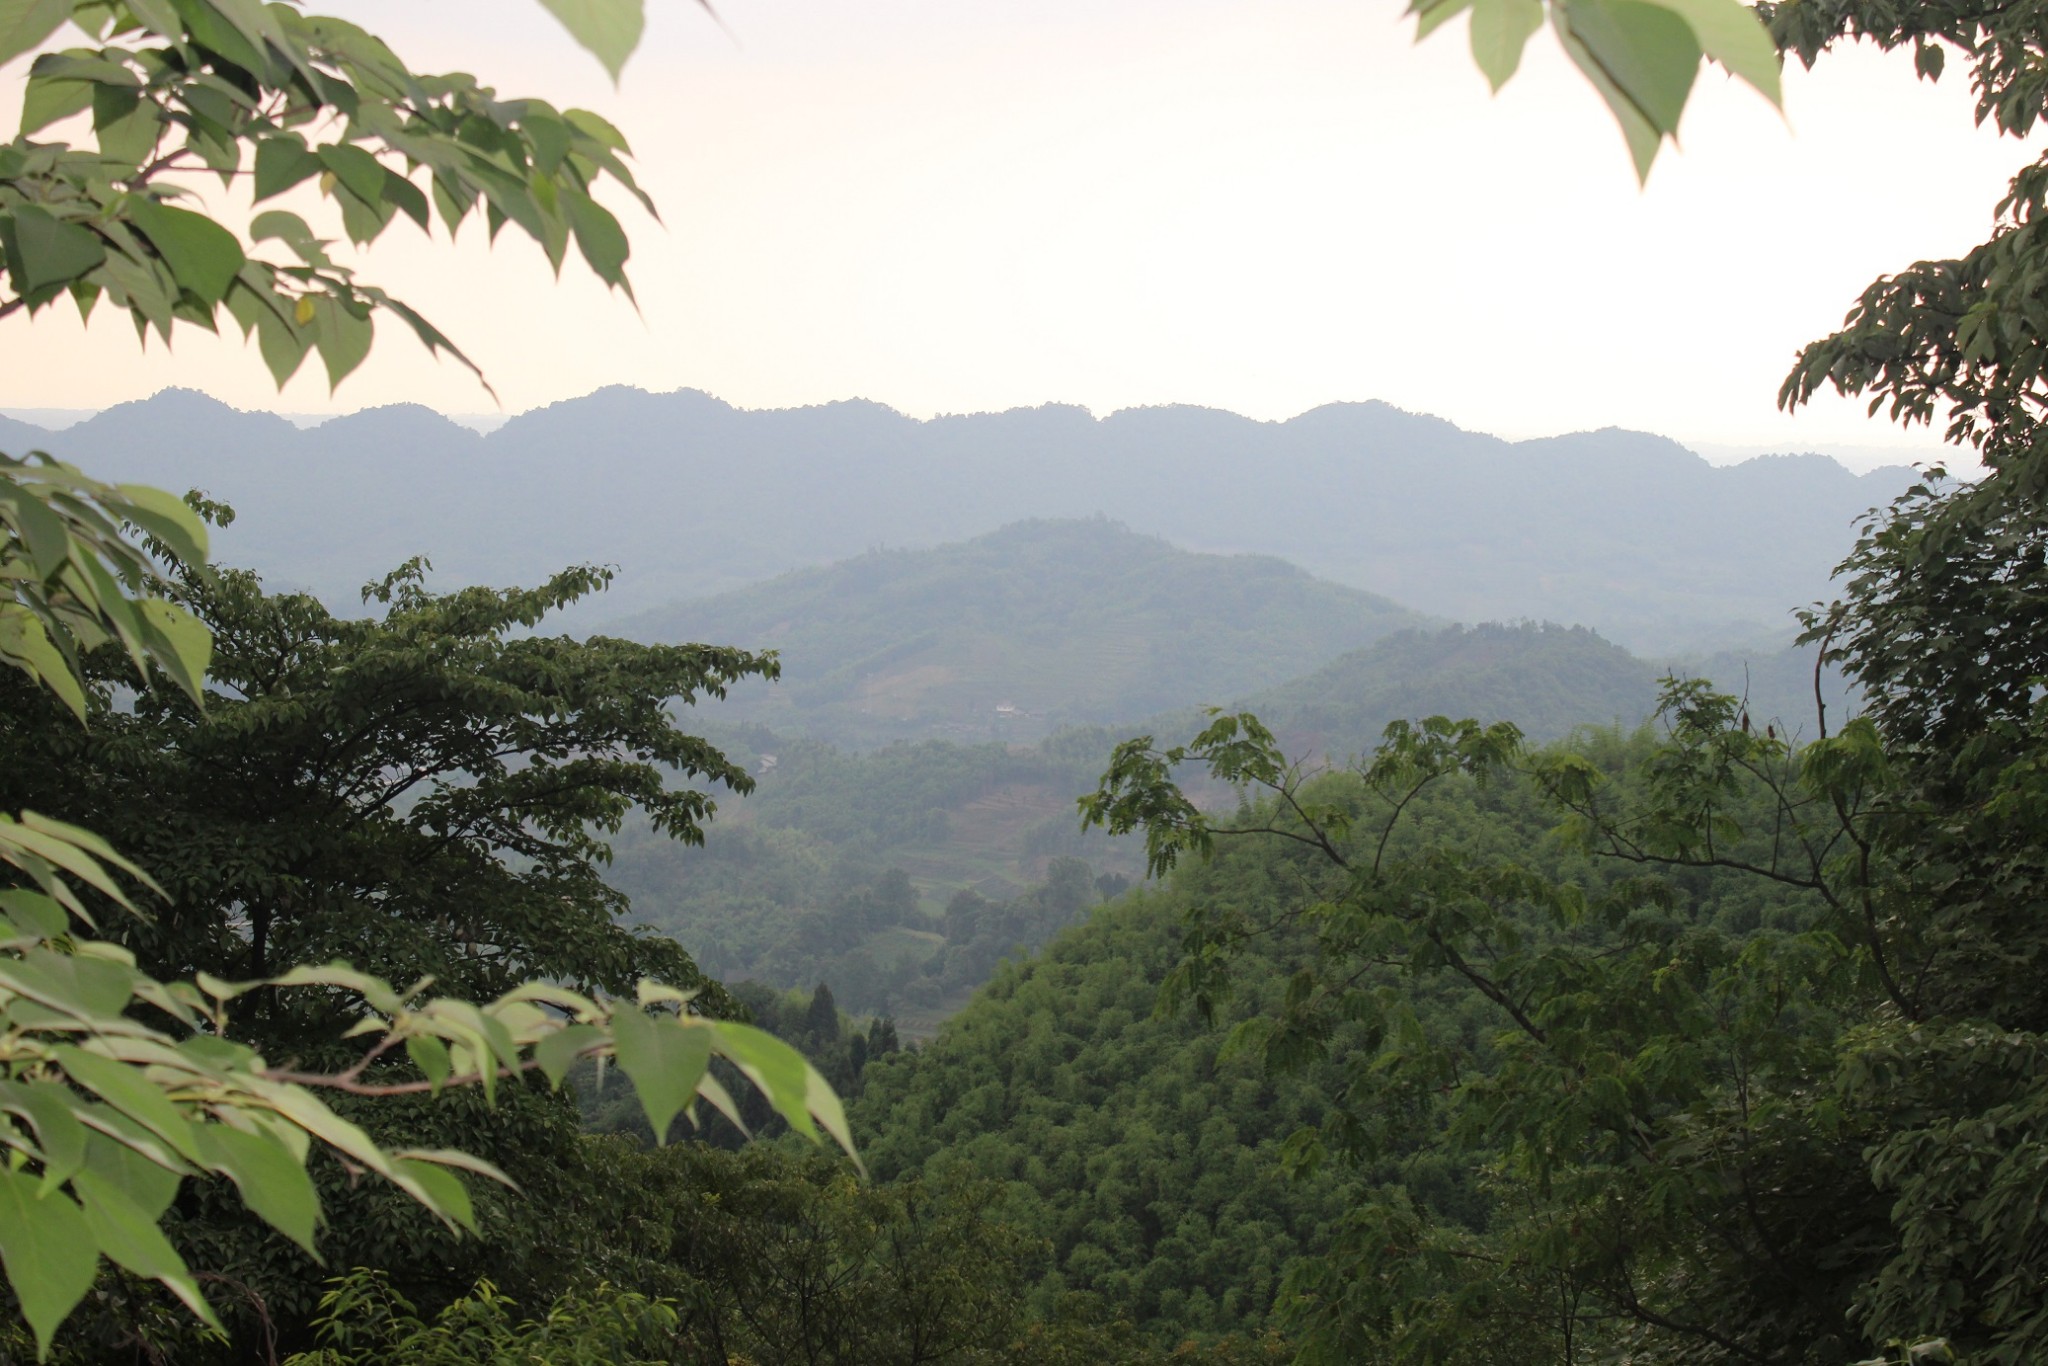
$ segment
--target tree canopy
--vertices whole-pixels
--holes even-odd
[[[736,769],[668,724],[666,701],[769,666],[740,652],[678,650],[574,659],[499,637],[594,583],[574,572],[537,593],[473,593],[438,603],[404,570],[376,589],[389,615],[369,640],[305,601],[265,602],[251,579],[211,572],[200,517],[167,494],[102,484],[55,462],[9,459],[0,471],[0,658],[29,681],[9,719],[31,721],[46,688],[74,720],[110,720],[110,674],[92,652],[117,644],[144,693],[94,755],[16,729],[16,754],[73,766],[9,774],[110,815],[165,786],[182,798],[155,837],[180,897],[168,919],[148,923],[141,903],[166,889],[96,833],[25,810],[0,827],[0,857],[21,876],[0,898],[0,1138],[11,1158],[0,1184],[0,1262],[40,1355],[110,1261],[142,1282],[158,1281],[206,1326],[220,1323],[186,1258],[159,1227],[190,1176],[230,1180],[249,1211],[310,1254],[323,1203],[308,1164],[315,1151],[383,1178],[454,1229],[475,1227],[474,1202],[456,1171],[507,1181],[494,1162],[446,1147],[392,1147],[328,1105],[320,1092],[376,1097],[499,1085],[535,1070],[557,1085],[580,1056],[617,1057],[657,1134],[700,1097],[739,1116],[708,1064],[714,1053],[735,1063],[798,1131],[816,1134],[815,1117],[851,1150],[837,1099],[815,1070],[772,1035],[696,1012],[697,991],[637,975],[651,961],[696,982],[686,956],[618,936],[590,864],[603,850],[589,833],[641,802],[659,827],[688,838],[711,808],[701,793],[667,791],[654,763],[738,781]],[[167,342],[177,321],[213,329],[225,309],[281,383],[315,350],[337,384],[368,352],[376,310],[398,315],[432,350],[454,350],[425,318],[334,262],[303,216],[279,207],[257,214],[245,238],[179,202],[191,172],[247,178],[259,203],[309,183],[331,201],[350,240],[370,243],[401,213],[427,228],[432,203],[451,232],[472,213],[536,237],[558,269],[572,240],[600,278],[623,289],[627,244],[615,218],[588,193],[604,177],[637,195],[617,131],[591,114],[498,97],[468,76],[420,76],[356,25],[254,0],[34,0],[0,10],[0,62],[41,47],[68,24],[94,45],[40,53],[30,67],[21,133],[0,149],[0,318],[70,298],[88,315],[104,297]],[[549,5],[615,74],[640,33],[635,0]],[[401,916],[440,922],[379,965],[415,974],[403,988],[347,963],[290,963],[288,954],[377,951],[365,929]],[[320,1020],[359,1044],[333,1067],[265,1057],[285,1016]],[[215,674],[235,699],[208,709],[209,619],[225,633],[248,627]],[[138,942],[172,967],[163,977],[102,931],[102,917],[144,916]],[[75,117],[90,121],[91,146],[32,140]],[[496,998],[480,1003],[430,993],[433,970]],[[289,812],[302,824],[265,848],[247,838]],[[598,997],[525,977],[544,972],[611,992]],[[537,923],[541,907],[570,914],[559,938]]]

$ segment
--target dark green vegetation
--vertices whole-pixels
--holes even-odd
[[[777,685],[740,688],[710,714],[858,748],[905,737],[1033,742],[1065,726],[1123,721],[1192,701],[1220,702],[1286,679],[1420,619],[1383,599],[1313,578],[1289,563],[1267,557],[1195,555],[1101,520],[1021,523],[964,543],[921,552],[884,551],[779,578],[769,583],[635,617],[614,628],[633,638],[652,641],[721,640],[779,652],[784,670]]]
[[[154,974],[260,978],[297,963],[343,959],[408,984],[425,976],[483,997],[539,973],[565,984],[623,995],[645,976],[700,991],[699,1009],[729,1015],[739,1008],[674,943],[620,927],[625,900],[599,877],[604,833],[636,807],[664,838],[697,839],[710,796],[672,782],[677,773],[744,788],[748,779],[711,746],[679,729],[671,707],[766,666],[744,651],[576,641],[527,634],[550,610],[602,581],[593,571],[568,571],[536,591],[426,593],[409,567],[380,585],[381,620],[338,620],[307,596],[268,596],[248,574],[188,579],[178,594],[215,635],[206,709],[169,690],[127,695],[119,658],[102,651],[92,672],[90,728],[13,671],[1,678],[0,737],[5,807],[68,811],[146,859],[173,899],[167,911],[142,923],[102,907],[105,926]],[[513,1287],[548,1282],[565,1248],[522,1210],[574,1189],[580,1150],[574,1106],[541,1088],[517,1087],[493,1109],[467,1094],[454,1102],[345,1107],[391,1144],[468,1149],[502,1165],[526,1194],[482,1188],[476,1210],[492,1242],[459,1241],[390,1187],[358,1187],[339,1162],[317,1162],[312,1173],[328,1211],[322,1249],[345,1264],[377,1264],[415,1287],[488,1274]],[[171,1211],[167,1231],[196,1272],[236,1288],[221,1310],[245,1338],[264,1323],[287,1344],[302,1339],[318,1294],[319,1266],[214,1184],[193,1187]],[[339,1040],[353,1018],[349,1001],[262,991],[237,1004],[241,1034],[303,1067],[345,1066],[359,1051]],[[99,1301],[70,1331],[101,1349],[162,1330],[181,1341],[195,1327],[181,1313],[140,1295]]]
[[[16,678],[0,731],[11,802],[62,805],[151,854],[177,897],[173,913],[122,928],[137,955],[161,971],[261,972],[259,956],[350,954],[402,979],[430,972],[479,990],[530,971],[621,993],[643,972],[701,987],[696,1009],[743,1013],[803,1044],[849,1095],[897,1048],[886,1021],[854,1029],[823,989],[797,1002],[742,985],[735,997],[702,979],[678,945],[618,928],[623,899],[599,878],[605,833],[634,804],[686,840],[709,812],[705,797],[669,785],[657,765],[745,787],[717,749],[678,730],[671,706],[762,666],[745,652],[530,635],[550,608],[594,581],[575,571],[536,591],[427,593],[409,570],[389,579],[379,620],[338,620],[307,597],[267,595],[242,573],[187,584],[183,596],[219,642],[204,713],[178,694],[125,695],[94,671],[92,728],[82,731],[57,701]],[[324,1207],[324,1269],[258,1220],[222,1181],[189,1183],[162,1215],[164,1232],[215,1299],[228,1335],[216,1340],[154,1284],[110,1268],[57,1336],[57,1361],[261,1362],[303,1351],[307,1361],[481,1361],[528,1353],[549,1361],[929,1363],[945,1362],[1278,1361],[1281,1347],[1251,1340],[1183,1345],[1088,1304],[1027,1309],[1051,1253],[1033,1229],[987,1217],[993,1193],[967,1180],[873,1182],[810,1149],[681,1142],[661,1149],[594,1134],[565,1094],[513,1082],[489,1105],[480,1094],[344,1099],[344,1110],[385,1144],[462,1149],[501,1166],[517,1186],[478,1185],[471,1196],[479,1238],[457,1238],[409,1200],[316,1152],[310,1171]],[[349,1062],[347,1003],[263,992],[238,1003],[242,1034],[310,1069]],[[361,1072],[364,1087],[411,1084],[423,1054]],[[14,1317],[0,1346],[9,1361],[31,1352]],[[772,1116],[751,1093],[738,1112],[758,1132]]]
[[[910,1037],[927,1037],[1007,955],[1035,948],[1098,901],[1142,875],[1142,854],[1133,844],[1079,829],[1072,796],[1090,787],[1108,758],[1113,732],[1100,728],[1069,728],[1031,747],[926,740],[857,753],[756,728],[711,726],[707,733],[759,776],[754,792],[725,803],[704,847],[685,847],[629,828],[619,840],[612,881],[630,896],[637,919],[681,940],[708,972],[791,989],[828,981],[852,1012],[893,1014]],[[1523,625],[1401,632],[1240,703],[1268,718],[1290,753],[1342,758],[1371,750],[1388,722],[1441,708],[1513,721],[1534,737],[1556,738],[1583,724],[1634,726],[1654,710],[1659,671],[1586,630]],[[1761,725],[1811,709],[1811,664],[1790,653],[1706,662],[1738,687],[1752,673],[1751,709]],[[1149,728],[1170,739],[1192,735],[1206,723],[1199,709],[1183,708],[1153,719]]]
[[[1475,1241],[1505,1217],[1496,1167],[1515,1156],[1509,1136],[1458,1124],[1451,1093],[1505,1080],[1518,1053],[1482,983],[1462,978],[1423,952],[1405,961],[1389,937],[1342,959],[1330,941],[1350,880],[1318,851],[1284,835],[1223,843],[1213,860],[1183,869],[1163,890],[1132,893],[1026,962],[1005,968],[925,1051],[870,1063],[855,1113],[877,1175],[966,1176],[1003,1183],[1005,1215],[1053,1248],[1030,1302],[1045,1313],[1062,1304],[1129,1320],[1153,1337],[1315,1324],[1325,1251],[1355,1241],[1388,1202]],[[1708,953],[1769,955],[1818,920],[1821,898],[1718,868],[1689,876],[1630,914],[1551,917],[1531,902],[1489,922],[1482,962],[1491,970],[1520,957],[1559,967]],[[1559,815],[1533,776],[1432,783],[1407,807],[1395,846],[1403,855],[1515,867],[1533,884],[1567,886],[1596,908],[1634,896],[1633,870],[1551,837]],[[1309,785],[1301,799],[1348,815],[1353,831],[1335,841],[1347,857],[1371,858],[1387,808],[1356,776],[1334,774]],[[1588,761],[1618,773],[1654,762],[1663,748],[1648,732],[1592,732],[1549,762]],[[1249,824],[1304,828],[1269,809],[1243,813]],[[1327,1149],[1352,1160],[1316,1161]],[[1229,961],[1228,991],[1216,974]]]
[[[1081,832],[1071,801],[1097,774],[1110,742],[1106,731],[1073,731],[1025,751],[933,741],[853,755],[817,742],[781,740],[758,730],[719,733],[727,751],[742,755],[758,744],[776,757],[749,797],[725,803],[715,838],[688,850],[636,826],[620,839],[612,880],[631,900],[636,920],[677,938],[716,976],[754,979],[788,989],[828,981],[850,1011],[895,1014],[912,1034],[923,1036],[946,1010],[958,1007],[1006,953],[1033,948],[1143,871],[1136,848]]]
[[[745,782],[717,753],[673,728],[669,705],[770,664],[736,651],[505,640],[603,576],[573,571],[537,593],[471,591],[437,602],[404,570],[373,590],[391,614],[385,625],[336,622],[311,601],[264,603],[247,576],[215,577],[200,508],[155,488],[113,486],[35,452],[0,456],[0,662],[9,680],[10,808],[0,813],[0,1266],[8,1289],[0,1352],[99,1357],[240,1356],[270,1361],[305,1282],[319,1224],[347,1196],[355,1239],[427,1276],[451,1270],[444,1249],[404,1227],[429,1215],[449,1234],[498,1226],[512,1179],[490,1160],[448,1146],[504,1088],[520,1098],[480,1117],[534,1172],[536,1197],[579,1143],[567,1110],[525,1086],[529,1071],[556,1086],[577,1059],[617,1061],[658,1129],[686,1102],[733,1106],[706,1066],[729,1061],[805,1136],[826,1130],[851,1153],[839,1100],[794,1049],[753,1026],[717,1017],[719,996],[632,976],[642,964],[696,977],[684,954],[618,931],[615,899],[591,873],[603,832],[633,805],[681,837],[710,809],[699,793],[669,790],[665,770]],[[397,219],[517,223],[559,268],[572,241],[601,280],[627,292],[625,234],[589,192],[601,179],[639,199],[621,135],[597,115],[499,95],[466,74],[414,73],[385,43],[345,20],[243,0],[35,0],[0,13],[0,63],[24,75],[20,130],[0,150],[0,318],[63,303],[128,315],[141,338],[233,320],[280,385],[315,352],[336,384],[364,360],[378,315],[407,324],[428,349],[462,355],[418,313],[328,256],[335,226],[362,247]],[[546,3],[614,75],[641,32],[639,0]],[[328,239],[293,212],[273,207],[231,227],[206,216],[189,182],[205,172],[264,201],[316,180]],[[47,799],[93,811],[131,835],[162,824],[181,901],[96,832],[19,805]],[[385,965],[506,989],[478,1002],[434,992],[430,974],[393,984],[343,962],[290,962],[343,943]],[[348,1121],[323,1096],[377,1100],[372,1125],[426,1140],[403,1148]],[[236,1292],[235,1337],[201,1285]],[[214,1271],[269,1239],[246,1278]],[[74,726],[97,721],[120,742],[81,740]],[[492,1182],[478,1208],[457,1170]],[[237,984],[193,964],[265,973]]]
[[[1192,551],[1280,556],[1320,576],[1443,619],[1582,621],[1632,649],[1702,651],[1778,637],[1793,607],[1823,596],[1852,518],[1903,488],[1904,470],[1857,477],[1822,456],[1772,457],[1720,470],[1663,438],[1613,430],[1510,443],[1377,403],[1331,405],[1276,424],[1193,407],[1134,409],[1099,419],[1067,406],[917,421],[868,402],[750,413],[691,391],[663,395],[613,389],[518,416],[485,438],[418,407],[370,410],[302,432],[276,416],[237,413],[199,395],[175,392],[116,408],[60,433],[0,424],[0,449],[42,446],[108,476],[205,489],[244,511],[221,553],[282,586],[308,586],[339,605],[366,579],[421,551],[454,583],[531,582],[571,559],[619,565],[618,588],[579,622],[638,612],[884,547],[939,546],[1026,518],[1108,517]]]
[[[1289,1354],[1278,1341],[1234,1339],[1156,1347],[1124,1324],[1070,1316],[1048,1320],[1026,1311],[1023,1293],[1045,1260],[1044,1247],[988,1215],[990,1188],[963,1181],[862,1183],[842,1166],[759,1145],[737,1154],[695,1143],[647,1151],[615,1140],[592,1140],[614,1242],[591,1250],[585,1284],[546,1301],[516,1300],[488,1283],[428,1310],[396,1297],[388,1280],[361,1271],[337,1283],[325,1303],[323,1330],[331,1345],[291,1359],[290,1366],[377,1366],[394,1361],[432,1363],[545,1362],[552,1366],[664,1366],[675,1362],[769,1366],[931,1366],[961,1362],[1027,1366],[1088,1366],[1109,1361],[1142,1366],[1278,1366]]]

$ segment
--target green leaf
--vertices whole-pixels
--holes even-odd
[[[72,554],[71,535],[63,518],[29,488],[11,490],[13,497],[0,505],[9,513],[37,577],[52,581],[70,561]]]
[[[1559,8],[1568,27],[1614,87],[1661,136],[1675,134],[1703,53],[1690,25],[1670,8],[1643,0],[1565,0]]]
[[[208,308],[218,305],[244,264],[245,256],[235,235],[205,215],[140,198],[130,207],[131,218],[161,256],[180,286],[198,296]]]
[[[383,190],[384,202],[402,212],[425,232],[431,228],[432,214],[426,194],[408,179],[394,171],[387,170]]]
[[[816,1135],[810,1107],[810,1067],[794,1048],[762,1030],[746,1025],[722,1023],[715,1026],[721,1051],[740,1067],[796,1132],[810,1138]]]
[[[260,356],[280,389],[297,371],[311,347],[311,339],[300,329],[280,318],[266,313],[258,318],[256,329]]]
[[[422,1203],[447,1222],[473,1231],[475,1227],[473,1206],[467,1189],[456,1175],[442,1166],[422,1160],[401,1158],[394,1162],[394,1169],[404,1180],[412,1183],[429,1198]]]
[[[153,1215],[117,1182],[92,1172],[82,1173],[75,1184],[82,1201],[86,1221],[99,1251],[132,1274],[159,1281],[176,1294],[195,1315],[214,1328],[221,1327],[188,1267],[163,1234]]]
[[[596,56],[616,82],[627,59],[638,45],[644,28],[644,0],[541,0],[542,5],[557,17],[577,43]]]
[[[12,889],[0,892],[0,906],[20,930],[32,936],[51,938],[64,932],[68,924],[68,918],[60,907],[44,894],[23,889]]]
[[[1781,57],[1761,16],[1740,0],[1656,0],[1685,20],[1704,54],[1747,83],[1777,107],[1782,107]]]
[[[1611,79],[1583,42],[1565,24],[1562,5],[1552,9],[1553,26],[1566,52],[1607,104],[1625,139],[1640,182],[1645,180],[1660,146],[1663,136]]]
[[[1470,25],[1470,44],[1475,61],[1496,94],[1515,73],[1528,40],[1542,24],[1544,16],[1541,0],[1474,0]]]
[[[456,1149],[404,1149],[391,1153],[393,1160],[407,1160],[428,1163],[474,1173],[513,1190],[519,1187],[498,1166],[486,1160]]]
[[[407,1053],[426,1079],[437,1091],[451,1073],[452,1065],[448,1047],[439,1040],[421,1035],[406,1038]]]
[[[175,39],[181,38],[183,30],[176,13],[167,0],[123,0],[129,12],[152,32],[163,37]]]
[[[126,504],[118,509],[124,517],[165,543],[180,560],[192,565],[203,563],[208,556],[209,538],[204,521],[180,498],[164,490],[142,485],[122,484],[116,490]]]
[[[280,135],[267,138],[257,144],[254,166],[254,198],[258,202],[282,193],[319,173],[323,164],[320,158],[310,151],[298,135]]]
[[[133,971],[118,964],[47,950],[35,950],[9,965],[18,973],[33,974],[41,991],[84,1018],[110,1017],[125,1009],[132,995]]]
[[[142,1075],[139,1069],[62,1044],[51,1051],[73,1079],[96,1093],[113,1108],[164,1141],[177,1155],[196,1160],[195,1131],[168,1098]]]
[[[100,152],[129,166],[140,167],[160,138],[164,123],[164,113],[154,101],[144,100],[139,90],[132,87],[101,84],[95,87],[93,105],[93,125]]]
[[[62,1191],[40,1194],[38,1180],[22,1173],[0,1169],[0,1261],[38,1343],[39,1355],[46,1356],[54,1333],[91,1286],[99,1258],[92,1231],[79,1207]]]
[[[71,857],[108,863],[162,896],[162,888],[131,861],[122,856],[100,836],[88,830],[27,810],[20,812],[20,821],[23,826],[43,836],[60,841],[71,853]],[[95,868],[84,868],[68,862],[64,865],[81,876],[105,875]],[[119,888],[109,894],[120,900]]]
[[[381,199],[386,172],[382,164],[369,152],[353,144],[339,143],[321,147],[315,154],[322,165],[332,172],[341,184],[365,203],[374,204]]]
[[[24,97],[19,131],[21,136],[28,137],[56,122],[89,109],[92,105],[94,85],[89,81],[41,78],[34,75],[33,69]],[[36,63],[41,64],[47,58],[38,58]]]
[[[1454,17],[1472,6],[1474,0],[1413,0],[1408,12],[1417,18],[1417,41],[1419,42]]]
[[[603,1040],[604,1034],[602,1030],[590,1025],[568,1025],[543,1037],[533,1047],[533,1057],[552,1085],[559,1087],[569,1068],[584,1049]]]
[[[670,1124],[695,1092],[708,1067],[713,1035],[708,1026],[682,1024],[672,1018],[649,1016],[636,1009],[621,1008],[612,1019],[617,1061],[634,1085],[658,1144],[665,1141]]]
[[[1938,43],[1923,40],[1916,43],[1914,53],[1914,62],[1916,74],[1919,78],[1931,81],[1938,80],[1943,70],[1945,62],[1945,51]]]
[[[81,678],[73,668],[70,660],[52,642],[41,622],[25,614],[10,613],[0,618],[0,659],[24,670],[55,694],[81,723],[87,719],[88,705]]]
[[[127,1145],[96,1131],[88,1137],[85,1168],[103,1179],[117,1185],[153,1220],[160,1219],[175,1197],[183,1179],[180,1173],[167,1168]]]
[[[0,0],[0,63],[5,63],[41,44],[69,17],[72,7],[68,0]]]
[[[232,22],[225,6],[217,6],[205,0],[169,0],[195,41],[253,75],[262,73],[266,64],[259,48],[246,31],[246,25]]]
[[[355,969],[346,962],[338,961],[323,965],[302,965],[270,979],[269,985],[280,987],[332,986],[360,994],[371,1008],[386,1015],[394,1014],[404,1008],[405,1000],[384,980]]]
[[[247,1207],[317,1259],[313,1238],[320,1215],[318,1195],[304,1167],[282,1141],[267,1134],[248,1133],[216,1123],[197,1127],[201,1164],[228,1176],[238,1188]]]
[[[311,296],[313,319],[311,326],[313,340],[329,375],[331,388],[336,386],[363,361],[371,347],[374,329],[366,310],[360,315],[352,308],[329,295]]]
[[[630,252],[626,234],[613,215],[586,194],[566,188],[560,194],[580,251],[591,268],[606,283],[624,288],[631,294],[622,268]]]
[[[63,1183],[85,1165],[88,1131],[73,1111],[84,1102],[72,1091],[54,1082],[40,1081],[27,1083],[10,1083],[0,1086],[0,1110],[23,1117],[34,1127],[44,1166],[42,1182],[45,1192]]]
[[[194,615],[182,607],[160,599],[141,599],[137,606],[157,638],[151,642],[151,657],[193,701],[203,701],[205,676],[211,659],[213,640],[210,630]]]

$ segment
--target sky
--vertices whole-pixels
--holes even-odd
[[[1497,98],[1470,62],[1461,21],[1420,45],[1390,0],[718,0],[719,23],[690,0],[651,0],[648,38],[617,87],[532,4],[508,0],[334,0],[336,9],[386,37],[414,67],[471,69],[501,90],[600,110],[626,130],[660,223],[613,199],[632,236],[637,309],[572,260],[558,283],[526,242],[392,230],[360,263],[365,274],[423,310],[482,365],[499,398],[388,326],[364,368],[333,393],[312,363],[280,394],[249,346],[187,329],[168,353],[104,309],[88,328],[60,310],[0,322],[0,408],[92,409],[183,384],[242,407],[312,414],[415,401],[452,414],[515,413],[611,385],[701,389],[750,409],[868,398],[917,416],[1068,402],[1096,410],[1188,402],[1279,420],[1328,402],[1376,399],[1512,438],[1618,425],[1666,434],[1724,460],[1764,450],[1827,450],[1860,467],[1938,449],[1925,428],[1906,434],[1842,399],[1781,415],[1775,391],[1798,346],[1831,330],[1874,276],[1982,241],[2008,177],[2037,150],[1976,128],[1961,64],[1938,86],[1913,79],[1910,59],[1850,48],[1788,75],[1784,116],[1713,68],[1703,75],[1681,133],[1640,190],[1609,115],[1544,34]],[[0,71],[0,120],[15,118],[21,62]],[[211,181],[206,205],[231,216],[237,206]]]

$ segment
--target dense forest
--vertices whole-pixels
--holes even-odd
[[[1442,969],[1389,962],[1347,982],[1347,989],[1398,1009],[1403,1040],[1388,1039],[1392,1021],[1345,1017],[1321,1022],[1319,1036],[1281,1047],[1270,1024],[1302,1009],[1301,978],[1325,962],[1329,947],[1292,908],[1315,896],[1344,897],[1342,874],[1296,840],[1261,838],[1228,846],[1154,890],[1134,891],[1026,961],[1006,967],[930,1047],[870,1066],[856,1112],[877,1175],[969,1176],[1003,1184],[1009,1218],[1050,1245],[1053,1257],[1029,1301],[1043,1313],[1077,1303],[1168,1343],[1187,1333],[1255,1333],[1287,1322],[1338,1236],[1390,1192],[1450,1228],[1478,1235],[1505,1213],[1488,1174],[1507,1154],[1498,1137],[1453,1142],[1445,1104],[1404,1080],[1392,1094],[1357,1060],[1378,1055],[1381,1066],[1426,1049],[1464,1082],[1485,1086],[1507,1063],[1497,1010],[1479,985]],[[1812,928],[1820,899],[1717,867],[1689,876],[1669,902],[1611,923],[1526,924],[1526,952],[1585,962],[1684,943],[1736,955]],[[1615,896],[1630,871],[1551,838],[1558,819],[1536,781],[1463,778],[1433,787],[1405,811],[1396,839],[1420,850],[1424,840],[1580,889],[1590,900]],[[1221,924],[1245,927],[1229,985],[1199,1013],[1187,1008],[1186,935]],[[1353,775],[1328,774],[1304,790],[1304,801],[1343,809],[1355,826],[1345,851],[1370,850],[1388,814]],[[1651,732],[1594,731],[1562,752],[1619,773],[1649,762],[1660,747]],[[1361,1156],[1354,1164],[1307,1161],[1305,1137],[1327,1133]],[[1274,821],[1270,807],[1240,812],[1247,825]]]
[[[264,467],[256,496],[113,483],[44,454],[0,457],[0,1362],[102,1363],[1209,1366],[1622,1366],[2021,1366],[2048,1358],[2048,927],[2048,674],[2041,168],[2022,171],[1990,242],[1874,283],[1839,331],[1801,352],[1782,401],[1856,395],[1976,452],[1980,477],[1876,478],[1890,504],[1849,526],[1866,486],[1800,460],[1707,473],[1678,448],[1610,432],[1512,446],[1369,404],[1259,425],[1193,408],[907,421],[873,405],[746,415],[700,396],[594,395],[655,428],[683,406],[725,439],[718,461],[676,464],[723,540],[663,529],[676,607],[640,619],[644,639],[574,630],[618,573],[600,562],[512,580],[460,534],[448,581],[405,546],[346,604],[327,580],[383,540],[336,549],[280,511],[305,496],[358,506],[419,415],[377,413],[307,439],[347,455],[372,427],[397,434],[354,466]],[[126,313],[146,337],[234,322],[280,385],[311,360],[336,384],[365,360],[378,318],[462,362],[454,343],[279,206],[233,227],[200,211],[179,177],[210,173],[330,216],[361,247],[401,220],[508,231],[629,295],[627,235],[592,190],[643,200],[623,134],[598,116],[411,69],[352,23],[238,0],[60,0],[0,9],[0,62],[28,55],[23,133],[0,151],[0,318],[68,303]],[[1709,59],[1778,102],[1780,54],[1811,62],[1849,36],[1970,61],[1982,119],[2024,135],[2044,107],[2032,10],[1572,1],[1549,13],[1645,174]],[[220,414],[181,398],[96,418],[64,453],[198,442]],[[772,486],[802,446],[834,448],[811,484],[837,535],[975,541],[854,557]],[[633,0],[544,5],[614,78],[642,32]],[[1473,5],[1474,56],[1497,87],[1543,14]],[[573,414],[556,408],[491,439],[559,472]],[[475,478],[467,520],[511,554],[515,481]],[[653,536],[628,484],[591,457],[624,557]],[[1079,510],[1018,498],[966,529],[1024,471],[1102,496]],[[424,493],[392,523],[407,537],[448,520]],[[1832,596],[1782,624],[1833,561]],[[950,506],[898,497],[905,469]],[[65,24],[100,46],[48,51]]]

